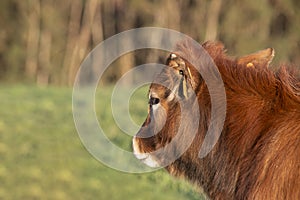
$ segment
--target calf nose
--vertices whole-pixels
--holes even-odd
[[[143,126],[143,128],[142,126],[136,135],[137,138],[149,138],[154,136],[155,134],[153,130],[154,129],[150,127],[152,126]]]

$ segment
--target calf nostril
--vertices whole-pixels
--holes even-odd
[[[159,103],[160,101],[160,99],[158,98],[151,97],[149,100],[149,104],[151,105],[155,105]]]

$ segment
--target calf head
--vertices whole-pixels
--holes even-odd
[[[195,73],[195,69],[186,61],[174,53],[172,53],[167,60],[167,66],[155,79],[151,85],[149,91],[149,100],[148,115],[141,128],[133,140],[133,147],[136,157],[141,160],[146,164],[152,167],[164,166],[169,164],[181,155],[188,148],[189,144],[181,145],[183,138],[183,133],[188,131],[191,127],[187,121],[187,110],[188,105],[196,103],[194,90],[199,84],[199,73]],[[198,123],[194,123],[194,128],[198,126]],[[189,138],[189,142],[191,142],[193,138]],[[193,132],[195,134],[197,130]]]

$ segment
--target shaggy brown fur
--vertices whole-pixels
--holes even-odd
[[[197,95],[200,113],[199,127],[198,132],[191,145],[183,155],[165,168],[173,175],[184,177],[200,186],[211,199],[300,199],[300,79],[297,70],[283,66],[275,73],[268,68],[269,62],[273,57],[273,51],[268,57],[264,56],[263,61],[255,60],[254,65],[249,64],[252,60],[247,58],[239,59],[230,58],[225,54],[223,44],[219,43],[207,42],[202,45],[214,61],[220,72],[224,83],[227,101],[226,118],[221,136],[211,152],[203,159],[198,158],[198,154],[210,122],[211,109],[210,94],[201,76],[187,60],[191,57],[197,57],[199,53],[186,41],[177,45],[175,54],[183,58],[186,66],[190,68],[193,81],[193,89]],[[167,119],[165,125],[157,135],[147,138],[136,138],[142,152],[152,152],[170,142],[174,136],[178,127],[180,112],[179,104],[174,101],[169,102],[165,101],[170,94],[170,89],[153,83],[149,89],[159,93],[160,102],[167,112]],[[157,117],[149,115],[138,135],[143,135],[154,130],[148,128],[151,119]],[[161,73],[171,89],[176,82],[168,79],[170,71],[166,70]],[[174,64],[169,60],[167,64],[172,68]],[[188,127],[184,132],[188,133]]]

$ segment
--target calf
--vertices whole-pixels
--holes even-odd
[[[188,40],[178,44],[175,50],[167,60],[168,68],[162,71],[158,77],[159,81],[152,83],[149,90],[149,113],[143,125],[133,140],[133,147],[136,157],[151,167],[164,166],[169,173],[175,176],[184,177],[202,188],[210,199],[300,199],[300,84],[299,73],[294,68],[282,66],[277,72],[271,71],[268,67],[274,55],[274,49],[268,49],[235,59],[226,55],[222,44],[217,42],[206,42],[202,46],[211,57],[218,69],[223,80],[226,96],[226,116],[221,134],[213,149],[203,158],[199,158],[199,152],[211,121],[212,104],[209,91],[206,83],[201,75],[206,69],[202,67],[200,72],[185,58],[200,57],[203,53],[194,48]],[[192,140],[183,153],[177,155],[177,150],[182,151],[182,147],[187,142],[186,138],[192,131],[189,127],[196,120],[197,130]],[[180,139],[172,144],[172,148],[157,154],[152,153],[168,146],[177,135]],[[176,159],[169,163],[164,161],[171,156],[176,155]],[[196,119],[188,119],[193,117],[196,111],[200,113]],[[190,114],[182,114],[183,110],[189,110]],[[191,98],[190,92],[195,94],[196,98]]]

